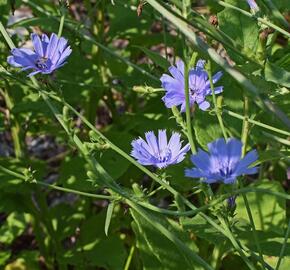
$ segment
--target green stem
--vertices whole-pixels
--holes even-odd
[[[13,142],[14,148],[15,157],[18,159],[22,157],[22,150],[20,140],[20,129],[18,121],[17,121],[13,115],[10,115],[11,125],[11,134]],[[1,89],[0,88],[0,93],[3,97],[5,101],[6,106],[10,113],[13,108],[14,106],[12,100],[8,94],[8,92]]]
[[[1,170],[6,173],[17,178],[24,180],[26,179],[24,175],[18,173],[10,170],[0,165],[0,170]]]
[[[256,270],[256,269],[253,265],[249,260],[245,253],[242,250],[242,249],[234,237],[231,231],[225,221],[222,217],[218,215],[218,218],[223,227],[225,231],[229,236],[235,248],[238,252],[241,257],[247,265],[251,270]]]
[[[189,72],[187,63],[185,61],[184,68],[184,80],[185,90],[186,108],[186,116],[187,130],[187,134],[191,149],[192,153],[194,154],[197,152],[196,149],[193,138],[192,130],[191,117],[190,97],[189,94]]]
[[[58,33],[58,34],[59,39],[62,35],[64,25],[65,19],[65,14],[63,14],[60,19],[60,21]]]
[[[249,115],[249,100],[247,96],[244,96],[244,118],[242,131],[241,138],[243,144],[242,151],[242,157],[244,157],[246,153],[248,139],[249,133],[249,121],[248,123]],[[249,218],[251,226],[253,231],[253,235],[256,246],[258,250],[260,261],[265,269],[265,265],[262,253],[261,246],[260,246],[258,237],[254,221],[248,200],[245,194],[242,194],[243,200],[246,207],[247,214]],[[243,182],[239,181],[240,186],[243,188]]]
[[[263,258],[261,246],[260,245],[258,236],[251,210],[249,204],[248,200],[245,194],[242,194],[243,199],[246,207],[247,214],[249,218],[251,226],[253,231],[253,235],[256,247],[257,247],[259,255],[259,260],[262,265],[263,265],[264,269],[266,269],[266,266]],[[240,184],[243,189],[243,187],[242,180],[241,182],[240,180]]]
[[[0,22],[0,31],[9,47],[11,49],[15,48],[15,46],[12,40],[8,34],[6,30],[1,21]]]
[[[19,131],[20,131],[18,122],[14,120],[14,124],[12,128],[11,129],[11,133],[14,145],[14,149],[16,158],[20,158],[22,155],[21,144],[19,138]],[[6,30],[1,21],[0,22],[0,31],[9,47],[11,50],[16,47],[15,46],[12,40],[8,34]],[[2,94],[5,100],[5,102],[9,110],[11,110],[13,106],[12,100],[11,99],[8,94],[3,92]]]
[[[94,194],[80,191],[71,189],[58,186],[49,184],[42,182],[38,182],[37,180],[36,184],[41,185],[47,187],[51,189],[58,190],[64,192],[76,194],[82,196],[89,197],[97,199],[113,200],[117,198],[115,196],[111,196],[98,194]]]
[[[176,122],[181,128],[182,132],[187,136],[187,127],[184,121],[183,120],[182,116],[180,112],[177,107],[173,106],[171,109]]]
[[[210,83],[210,87],[212,92],[213,101],[215,109],[215,111],[221,130],[226,141],[228,137],[226,132],[224,124],[222,119],[221,110],[218,108],[217,101],[215,93],[213,81],[212,76],[211,63],[209,60],[208,65],[208,74]]]
[[[283,245],[280,252],[279,257],[275,270],[279,270],[280,264],[281,266],[282,259],[284,255],[284,253],[286,249],[288,239],[290,232],[290,218],[289,221],[286,233],[284,239]]]
[[[263,132],[261,133],[268,137],[272,139],[273,140],[274,140],[282,144],[284,144],[288,146],[290,146],[290,143],[288,139],[281,138],[279,137],[266,132]]]
[[[241,140],[243,144],[242,153],[242,157],[244,157],[246,153],[247,144],[249,133],[249,127],[250,129],[248,118],[249,120],[249,100],[247,96],[244,96],[244,114],[243,125],[242,129]]]
[[[216,2],[222,6],[235,10],[246,16],[256,20],[261,23],[265,25],[274,29],[284,35],[290,38],[290,33],[276,25],[272,23],[266,19],[261,17],[257,17],[251,13],[235,6],[230,4],[223,1],[215,0]]]
[[[132,259],[134,254],[135,248],[134,244],[131,248],[127,259],[126,262],[124,269],[125,270],[129,270]]]
[[[265,2],[269,9],[269,11],[271,11],[275,18],[287,28],[289,28],[289,24],[283,15],[276,6],[271,0],[263,0],[261,1]]]
[[[50,94],[49,96],[59,101],[64,103],[70,110],[80,117],[80,118],[90,129],[96,133],[96,135],[105,140],[110,146],[112,150],[113,150],[125,158],[145,173],[155,181],[157,182],[167,190],[173,195],[176,196],[180,194],[168,184],[160,179],[154,174],[149,171],[148,169],[141,165],[126,153],[111,142],[101,133],[84,117],[70,105],[64,101],[60,99],[60,98]],[[232,243],[234,247],[238,248],[238,253],[245,253],[239,246],[235,238],[230,231],[227,231],[223,229],[213,220],[204,213],[198,213],[202,218],[227,237]],[[185,205],[194,210],[198,209],[192,203],[182,196],[180,196]],[[249,263],[246,257],[244,256],[241,258],[245,259],[247,264]],[[124,193],[120,193],[124,195]]]
[[[262,123],[258,121],[253,120],[249,118],[250,119],[247,119],[248,122],[254,124],[258,126],[275,132],[288,136],[290,136],[290,132],[279,129],[266,124]],[[231,111],[227,110],[223,110],[223,112],[228,114],[229,115],[238,119],[243,120],[245,119],[245,117],[241,115]]]

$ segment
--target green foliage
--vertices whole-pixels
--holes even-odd
[[[256,1],[261,10],[253,16],[246,1],[230,0],[188,1],[125,0],[107,1],[49,1],[33,0],[17,1],[0,0],[0,221],[0,268],[6,270],[25,269],[100,269],[113,270],[194,269],[198,270],[263,269],[288,270],[290,266],[290,243],[286,233],[290,215],[289,204],[289,128],[290,48],[287,22],[288,0],[266,0]],[[193,139],[196,147],[207,151],[207,144],[223,136],[211,94],[206,97],[211,106],[205,113],[195,105],[190,114],[192,127],[187,126],[185,114],[165,108],[162,98],[165,93],[159,78],[180,58],[189,64],[192,53],[199,59],[211,60],[212,74],[223,70],[223,76],[215,85],[223,87],[223,92],[217,95],[218,109],[228,137],[243,138],[246,152],[254,148],[259,152],[259,174],[241,178],[245,187],[220,183],[209,186],[201,183],[200,179],[190,179],[184,175],[184,169],[193,167],[188,154],[182,163],[159,170],[143,166],[133,161],[130,155],[132,141],[150,130],[166,129],[168,137],[172,131],[181,132],[183,145],[191,138],[189,128],[194,130]],[[30,47],[29,36],[31,32],[52,34],[59,31],[61,17],[65,20],[61,35],[67,38],[72,51],[67,64],[52,74],[37,75],[31,80],[26,76],[28,72],[10,66],[7,61],[12,45]],[[227,198],[237,194],[236,207],[228,207]],[[253,218],[251,222],[242,194],[246,195]],[[261,257],[269,265],[265,268],[261,262]],[[249,99],[249,108],[245,106],[245,99]],[[16,17],[11,16],[14,8]]]

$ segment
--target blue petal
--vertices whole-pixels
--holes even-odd
[[[204,66],[206,62],[207,61],[201,59],[199,60],[198,60],[196,65],[196,69],[204,69]]]
[[[186,169],[185,171],[185,175],[186,177],[197,178],[203,178],[205,176],[203,172],[195,168],[191,168],[193,169]]]
[[[159,151],[156,137],[153,131],[150,131],[145,133],[146,140],[151,150],[150,152],[153,156],[157,156],[159,153]]]
[[[185,145],[179,152],[176,158],[175,163],[179,163],[184,160],[186,154],[190,149],[190,145],[189,143]]]
[[[246,174],[248,167],[258,159],[258,155],[256,150],[253,150],[251,151],[245,155],[246,156],[242,159],[240,161],[238,164],[234,173],[238,175]]]
[[[161,151],[167,148],[167,137],[166,130],[159,130],[158,133],[158,147]]]
[[[204,150],[199,149],[197,154],[196,155],[192,155],[191,158],[192,163],[199,169],[203,171],[209,171],[211,169],[211,165],[210,158],[207,152],[203,151]]]
[[[234,176],[230,176],[232,177],[229,177],[223,180],[224,183],[227,184],[232,184],[236,182],[236,177]]]
[[[227,158],[227,150],[226,152],[227,146],[225,140],[222,138],[220,138],[212,142],[207,145],[209,150],[210,154],[217,157]]]
[[[62,53],[60,57],[59,58],[56,63],[59,68],[61,66],[68,57],[71,53],[72,51],[69,45]]]
[[[208,109],[210,107],[210,103],[206,101],[204,101],[198,104],[198,105],[200,109],[204,111]]]
[[[240,140],[233,138],[229,138],[227,142],[227,154],[229,158],[229,166],[232,170],[236,165],[236,164],[240,161],[242,152],[242,143]]]
[[[176,67],[174,66],[170,66],[172,67],[168,67],[170,68],[168,69],[172,76],[179,81],[182,82],[184,81],[184,71],[180,70]],[[179,67],[183,65],[180,63],[181,61],[179,61],[178,65]]]
[[[39,36],[37,34],[33,33],[31,35],[31,39],[36,53],[41,57],[44,57],[44,53],[42,45],[42,43]]]
[[[179,133],[173,132],[168,144],[168,148],[171,150],[173,158],[174,156],[175,158],[178,154],[181,148],[180,136],[182,136]]]
[[[212,77],[213,83],[215,83],[222,77],[223,73],[223,72],[220,71],[218,72]]]
[[[58,42],[59,40],[56,34],[52,33],[50,37],[49,43],[47,49],[47,58],[51,59],[55,56],[54,55],[57,51]]]
[[[184,78],[184,72],[185,68],[184,67],[184,62],[181,60],[177,61],[176,64],[177,68],[183,76]]]
[[[173,106],[177,106],[183,103],[185,99],[183,95],[176,92],[167,92],[163,98],[162,99],[164,102],[166,107],[168,108],[172,108]]]

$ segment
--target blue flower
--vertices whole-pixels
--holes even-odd
[[[186,144],[182,149],[182,141],[180,141],[180,134],[175,132],[174,131],[168,143],[167,139],[166,130],[159,130],[157,139],[153,131],[145,132],[146,141],[140,137],[132,142],[131,144],[133,148],[131,154],[140,164],[145,165],[152,165],[159,168],[164,168],[172,164],[176,164],[180,162],[184,159],[186,154],[190,148],[190,144]]]
[[[33,42],[34,51],[26,48],[15,48],[10,51],[12,55],[7,58],[9,64],[15,67],[21,67],[23,71],[29,69],[34,70],[27,76],[32,76],[38,73],[46,74],[50,74],[55,70],[61,67],[66,63],[65,61],[72,51],[70,47],[67,44],[67,40],[62,37],[58,38],[56,34],[53,33],[49,39],[47,35],[43,34],[40,38],[37,34],[31,34],[32,44]]]
[[[258,12],[259,10],[259,8],[256,2],[254,1],[256,0],[247,0],[247,2],[251,9],[252,10],[255,12]]]
[[[196,155],[192,155],[191,158],[192,163],[195,165],[195,168],[185,170],[185,175],[189,177],[196,178],[202,178],[203,181],[210,184],[217,182],[222,182],[226,184],[233,184],[236,180],[237,177],[246,174],[248,175],[257,173],[258,169],[257,167],[248,167],[259,158],[255,149],[247,153],[244,158],[241,158],[242,146],[242,142],[234,138],[231,138],[226,141],[223,139],[218,139],[208,144],[209,153],[206,152],[200,149]]]
[[[184,71],[184,64],[181,60],[176,63],[176,67],[172,66],[168,69],[172,76],[170,76],[167,74],[163,74],[161,78],[162,86],[166,92],[165,96],[162,98],[167,108],[172,108],[173,106],[177,106],[181,105],[181,112],[184,112],[186,108],[185,94]],[[201,110],[207,110],[210,106],[209,102],[205,100],[206,96],[212,94],[210,83],[207,72],[204,69],[205,61],[200,59],[197,63],[196,67],[189,70],[189,86],[190,106],[194,106],[192,105],[196,102]],[[213,77],[213,83],[215,83],[222,77],[222,72],[217,72]],[[216,94],[223,92],[223,87],[221,86],[214,89]]]

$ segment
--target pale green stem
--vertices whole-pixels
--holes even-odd
[[[284,139],[279,137],[266,132],[262,132],[264,135],[272,139],[273,140],[274,140],[282,144],[286,144],[284,145],[290,146],[290,141],[288,139]]]
[[[290,136],[290,132],[279,129],[271,126],[249,118],[248,121],[248,122],[272,131],[288,136]],[[231,111],[227,110],[223,110],[223,112],[227,113],[229,115],[238,119],[243,120],[245,119],[245,117],[241,115]]]
[[[173,106],[171,109],[174,117],[176,121],[176,123],[180,126],[183,133],[187,136],[187,127],[185,122],[184,122],[181,114],[177,107]]]
[[[19,136],[20,130],[19,124],[18,122],[13,115],[10,116],[11,124],[11,134],[13,142],[14,148],[15,157],[18,159],[21,157],[22,157],[22,152],[20,140]],[[0,88],[0,92],[4,99],[8,110],[10,111],[13,109],[14,105],[12,101],[12,100],[8,94],[8,92],[1,89]]]
[[[217,3],[225,7],[230,8],[239,12],[244,15],[256,20],[261,23],[276,30],[277,31],[286,36],[289,38],[290,38],[290,33],[276,25],[264,18],[258,17],[249,12],[239,8],[235,6],[230,4],[223,1],[214,0],[217,2]]]
[[[290,230],[290,218],[289,221],[286,233],[285,235],[283,244],[280,252],[279,257],[275,270],[279,270],[280,264],[281,266],[282,259],[284,255],[285,249],[286,251],[287,242],[289,238]]]
[[[65,14],[63,14],[60,19],[60,21],[58,33],[58,34],[59,39],[62,35],[64,24],[65,18]]]
[[[247,147],[247,143],[249,134],[249,124],[248,120],[249,116],[249,100],[247,96],[244,96],[244,118],[242,131],[241,138],[243,144],[242,153],[242,158],[245,156]],[[265,268],[265,263],[263,257],[262,252],[257,233],[256,228],[252,214],[246,194],[242,194],[243,199],[246,207],[247,214],[249,218],[251,226],[252,227],[255,244],[258,250],[260,261],[264,268]],[[243,188],[243,182],[239,181],[240,186]]]
[[[186,108],[186,116],[187,130],[187,134],[191,149],[192,153],[195,154],[196,152],[196,148],[194,143],[192,131],[191,116],[190,98],[189,93],[189,72],[187,63],[185,61],[184,68],[184,80],[185,90]]]
[[[131,248],[128,256],[126,262],[124,269],[125,270],[129,270],[132,259],[134,254],[135,248],[134,244]]]
[[[215,93],[213,81],[212,76],[211,63],[209,60],[208,65],[208,74],[210,83],[210,87],[212,92],[213,101],[216,115],[225,140],[227,140],[228,137],[226,132],[224,124],[222,119],[221,110],[218,108],[217,101]]]
[[[16,158],[20,158],[22,155],[21,145],[19,139],[19,126],[17,122],[15,122],[15,124],[11,129],[11,133],[13,141],[15,153]],[[16,47],[15,46],[12,40],[8,34],[6,30],[1,21],[0,22],[0,31],[7,43],[11,50]],[[13,105],[12,106],[12,101],[9,96],[8,93],[4,93],[4,91],[2,94],[5,100],[7,106],[9,110],[11,110]]]
[[[242,153],[242,157],[244,157],[246,153],[247,144],[249,133],[249,127],[250,129],[248,118],[249,120],[249,100],[247,96],[244,96],[244,114],[243,125],[242,129],[241,140],[243,144]]]
[[[82,196],[89,197],[97,199],[112,200],[116,199],[116,197],[107,195],[95,194],[84,192],[67,188],[62,187],[54,185],[52,185],[42,182],[38,182],[38,181],[34,184],[38,184],[47,187],[51,189],[58,190],[64,192],[76,194]]]
[[[272,13],[275,18],[281,22],[279,23],[281,23],[287,28],[289,28],[289,24],[283,15],[276,6],[273,2],[272,0],[263,0],[261,1],[265,2],[269,9]]]
[[[12,40],[8,34],[6,30],[1,21],[0,22],[0,31],[2,34],[7,43],[10,48],[11,49],[15,48],[15,46]]]
[[[239,245],[232,234],[232,233],[225,221],[221,216],[218,216],[218,218],[224,229],[229,236],[230,234],[230,239],[233,241],[234,245],[235,248],[243,259],[244,261],[251,270],[256,270],[256,269],[251,262],[250,262],[245,253],[244,253]]]
[[[234,190],[232,192],[221,195],[218,199],[215,199],[209,202],[209,203],[194,210],[184,211],[175,211],[157,207],[155,206],[139,200],[138,203],[144,207],[156,212],[168,215],[177,216],[193,216],[199,212],[204,211],[208,209],[213,206],[215,206],[229,197],[238,194],[248,193],[252,192],[256,193],[269,194],[286,200],[290,200],[290,195],[278,192],[275,192],[267,189],[249,188],[244,188],[240,189]],[[78,194],[82,196],[93,197],[97,199],[116,199],[116,197],[96,194],[81,192],[71,189],[59,187],[54,185],[49,185],[45,183],[45,186],[49,186],[51,188],[63,191],[63,192],[74,193]],[[21,174],[6,168],[0,165],[0,170],[5,173],[12,176],[25,181],[25,176]],[[44,182],[38,182],[37,180],[36,184],[41,184]]]

